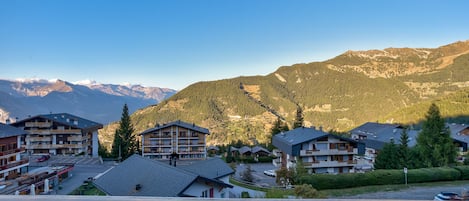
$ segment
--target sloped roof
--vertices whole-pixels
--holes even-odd
[[[306,142],[325,136],[329,135],[328,134],[322,131],[311,128],[300,127],[293,130],[287,131],[288,132],[278,134],[273,137],[274,141],[281,142],[287,145],[293,146],[301,143]]]
[[[34,116],[14,123],[11,125],[18,125],[36,118],[40,118],[47,119],[51,121],[55,122],[72,127],[72,128],[85,129],[83,130],[90,129],[99,129],[103,128],[103,125],[99,123],[86,119],[70,114],[66,113],[57,113],[55,114],[45,114]]]
[[[262,151],[270,154],[271,152],[268,150],[260,146],[255,146],[251,149],[253,153],[256,153]]]
[[[202,160],[196,161],[188,165],[183,165],[177,166],[177,167],[192,173],[208,178],[213,179],[217,179],[234,173],[234,170],[227,164],[222,160],[218,158],[210,158],[212,159]]]
[[[13,126],[1,123],[0,124],[0,138],[5,138],[14,136],[25,135],[28,133],[22,129],[17,128]]]
[[[175,121],[161,125],[157,125],[156,127],[143,131],[140,135],[142,135],[153,132],[154,131],[162,129],[173,126],[177,126],[192,130],[205,134],[209,134],[209,130],[205,128],[197,126],[197,125],[181,121],[182,120],[179,120]]]
[[[451,136],[453,139],[467,143],[469,143],[469,136],[467,135],[461,134],[461,130],[462,131],[466,129],[469,129],[469,126],[464,124],[446,124],[450,130]]]
[[[238,151],[240,154],[244,154],[248,152],[252,152],[250,147],[246,146],[244,146],[240,148],[239,147]]]
[[[392,124],[387,124],[368,122],[356,128],[351,130],[350,133],[358,135],[366,136],[366,140],[359,140],[364,142],[366,147],[368,147],[376,149],[377,146],[380,150],[384,144],[378,146],[374,141],[378,141],[386,143],[390,143],[391,139],[393,139],[395,144],[400,144],[400,138],[402,131],[403,133],[403,129],[400,125]],[[408,134],[409,138],[408,147],[412,147],[416,145],[417,141],[416,141],[419,131],[413,130],[408,130]]]
[[[193,183],[200,180],[212,182],[225,187],[232,187],[232,186],[217,180],[199,175],[195,173],[154,160],[146,158],[135,154],[94,181],[94,184],[100,189],[109,195],[118,196],[146,196],[173,197],[184,196],[184,191]],[[140,191],[135,189],[135,188],[138,183],[141,187]]]

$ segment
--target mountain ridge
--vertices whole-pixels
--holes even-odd
[[[374,50],[367,52],[368,56],[347,56],[347,54],[358,54],[350,51],[325,61],[283,66],[268,75],[260,76],[239,77],[214,81],[194,83],[161,103],[137,110],[131,115],[137,132],[153,127],[157,123],[162,123],[179,119],[197,124],[210,129],[211,134],[208,138],[208,144],[224,144],[237,140],[254,143],[254,139],[261,143],[268,143],[270,128],[279,115],[289,124],[293,122],[298,104],[302,107],[306,126],[314,126],[329,130],[345,131],[366,122],[385,121],[388,114],[424,101],[436,100],[448,94],[454,93],[469,87],[469,77],[465,76],[469,70],[469,41],[462,41],[434,48],[390,48],[380,51]],[[383,54],[384,50],[389,53],[383,57],[374,55]]]

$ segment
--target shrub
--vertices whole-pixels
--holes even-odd
[[[241,192],[241,198],[250,198],[249,192],[245,191]]]
[[[297,186],[295,187],[294,192],[296,196],[303,198],[314,198],[318,196],[318,191],[315,189],[309,184],[302,184],[304,185]]]
[[[464,180],[468,180],[469,178],[469,166],[456,166],[453,168],[459,171],[461,175],[459,179]]]

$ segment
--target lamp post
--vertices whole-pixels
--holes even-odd
[[[403,172],[404,170],[405,178],[405,184],[407,187],[407,175],[408,171],[407,167],[404,167]]]

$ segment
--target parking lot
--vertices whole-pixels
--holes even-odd
[[[275,177],[268,176],[264,174],[265,169],[266,170],[276,170],[277,168],[271,163],[258,163],[246,164],[240,163],[242,164],[237,164],[234,177],[238,180],[242,180],[241,177],[242,174],[245,170],[248,165],[251,166],[251,173],[253,177],[254,178],[253,183],[260,186],[267,187],[277,186]]]

